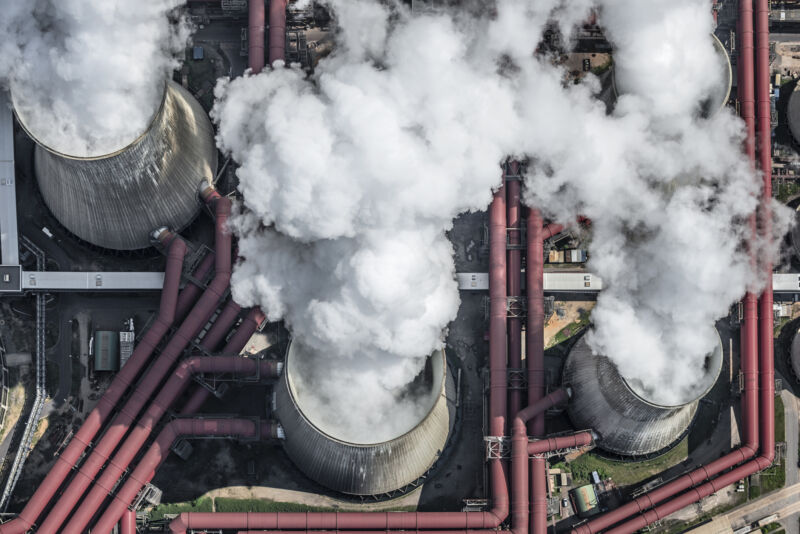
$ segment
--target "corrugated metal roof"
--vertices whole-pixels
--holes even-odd
[[[93,347],[94,351],[94,370],[99,372],[114,371],[118,371],[120,366],[119,345],[119,336],[118,332],[112,331],[96,331]]]
[[[37,179],[45,202],[57,219],[76,236],[90,243],[110,249],[129,250],[149,247],[151,231],[163,225],[178,231],[190,223],[200,208],[197,194],[200,183],[212,181],[216,171],[217,157],[213,128],[207,115],[198,102],[181,85],[168,81],[164,101],[149,130],[128,147],[115,154],[99,158],[75,158],[55,153],[37,144],[34,159]]]
[[[13,116],[10,106],[10,98],[6,91],[0,90],[0,264],[7,265],[19,265],[18,237],[14,161]]]
[[[455,418],[455,385],[447,369],[444,353],[435,353],[440,357],[442,380],[435,382],[441,384],[442,389],[427,417],[412,430],[397,438],[383,443],[362,445],[340,441],[322,432],[310,422],[298,407],[290,388],[291,348],[283,374],[276,387],[276,414],[285,432],[284,448],[297,467],[310,478],[327,487],[343,493],[362,495],[374,495],[386,493],[405,487],[421,477],[434,463],[444,449]]]
[[[23,290],[40,291],[142,291],[146,290],[159,291],[163,288],[164,273],[154,272],[53,272],[49,271],[41,272],[27,272],[22,272],[22,286]]]

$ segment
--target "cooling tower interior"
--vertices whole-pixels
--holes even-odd
[[[314,385],[307,383],[302,369],[308,349],[295,342],[289,346],[283,374],[275,389],[275,412],[285,432],[284,449],[297,467],[313,480],[335,491],[355,495],[379,495],[403,488],[418,479],[428,471],[443,452],[455,421],[456,392],[444,351],[436,351],[429,357],[424,370],[416,382],[425,386],[418,389],[420,402],[426,406],[427,414],[413,428],[387,440],[377,443],[355,442],[337,434],[337,428],[312,412],[310,399]]]
[[[718,67],[720,71],[719,75],[723,82],[715,87],[712,93],[701,105],[701,112],[702,116],[707,117],[715,114],[725,106],[729,99],[733,81],[733,72],[729,56],[723,44],[714,34],[711,35],[719,60]],[[617,68],[615,67],[612,73],[612,81],[615,95],[622,95],[628,92],[623,75],[617,76]]]
[[[38,142],[36,133],[26,130],[36,143],[34,158],[35,173],[43,199],[55,218],[69,231],[84,241],[103,248],[118,250],[136,250],[150,246],[149,236],[153,229],[164,226],[179,231],[191,222],[200,208],[197,192],[202,182],[211,183],[216,172],[217,158],[213,127],[205,111],[189,92],[170,80],[166,85],[163,99],[147,130],[126,147],[114,153],[96,157],[76,157],[60,153]],[[18,116],[19,123],[25,128],[25,117]]]
[[[638,383],[628,381],[620,375],[615,364],[605,356],[593,354],[584,336],[576,343],[566,361],[563,373],[563,383],[572,387],[573,396],[568,407],[568,415],[577,429],[594,429],[600,436],[597,443],[600,448],[615,455],[627,457],[637,457],[653,455],[667,450],[685,435],[696,413],[699,401],[715,384],[722,366],[722,347],[720,341],[714,352],[708,355],[704,366],[705,372],[696,388],[677,403],[658,404],[658,392],[647,391]]]

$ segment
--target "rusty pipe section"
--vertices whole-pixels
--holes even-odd
[[[528,472],[528,436],[527,423],[534,418],[541,415],[552,406],[565,402],[570,398],[567,390],[561,389],[543,397],[517,413],[513,420],[512,427],[512,439],[511,500],[512,534],[527,534],[530,524],[528,494],[528,485],[529,481]]]
[[[179,295],[175,315],[175,322],[181,322],[186,316],[198,298],[204,288],[199,284],[203,282],[212,270],[215,262],[215,256],[212,251],[204,256],[188,281],[186,285]]]
[[[742,400],[743,428],[743,445],[730,453],[677,479],[670,483],[642,496],[627,504],[574,529],[573,534],[595,533],[619,522],[636,513],[642,514],[609,531],[617,533],[632,532],[697,501],[723,487],[770,465],[774,457],[774,362],[772,352],[772,295],[769,289],[762,296],[762,312],[766,294],[770,304],[767,316],[762,315],[759,323],[756,296],[748,291],[743,300],[744,308],[744,322],[741,333],[741,369],[744,385]],[[750,1],[740,1],[739,7],[740,58],[738,64],[741,116],[745,122],[747,135],[744,149],[751,161],[755,162],[755,137],[754,90],[755,80],[753,47],[753,7]],[[766,0],[759,0],[759,39],[765,43],[768,57],[768,25]],[[765,61],[759,53],[759,97],[768,99],[769,70],[760,66]],[[766,136],[760,139],[762,163],[767,159],[771,170],[771,156],[764,156],[764,143],[769,144],[769,129]],[[759,447],[760,440],[761,452],[758,457],[715,479],[716,475],[753,457]],[[762,196],[761,214],[769,208],[770,197]],[[765,174],[765,190],[771,186],[771,172]],[[693,488],[660,506],[655,505],[688,489]],[[755,238],[755,215],[749,221]],[[767,276],[771,281],[771,266],[767,266]],[[767,333],[765,323],[770,325]]]
[[[136,387],[128,400],[115,417],[108,429],[55,505],[38,531],[40,534],[69,532],[59,528],[127,432],[137,416],[180,355],[207,322],[228,288],[231,274],[231,236],[227,229],[227,221],[231,211],[231,201],[215,192],[206,190],[203,197],[214,206],[216,219],[215,226],[215,276],[187,317],[172,337],[161,354]]]
[[[134,381],[151,356],[153,351],[171,326],[174,320],[184,257],[187,251],[185,243],[179,239],[173,239],[170,244],[168,251],[164,285],[162,290],[159,311],[155,321],[139,343],[130,358],[118,373],[96,406],[88,415],[85,421],[66,447],[17,518],[0,526],[0,534],[22,534],[31,528],[71,471],[76,465],[127,389]]]
[[[91,532],[95,534],[109,534],[117,522],[126,512],[140,490],[153,478],[158,467],[169,454],[170,448],[176,439],[183,437],[233,437],[241,439],[270,439],[278,436],[278,423],[269,421],[255,421],[251,419],[203,418],[190,418],[188,419],[176,419],[167,424],[150,447],[128,479],[106,509]]]
[[[522,298],[521,277],[522,244],[521,211],[521,187],[520,164],[516,161],[512,161],[505,164],[504,175],[504,182],[506,191],[507,215],[507,294],[509,298]],[[508,368],[521,371],[523,366],[521,342],[522,324],[520,314],[512,314],[507,319]],[[515,415],[522,407],[522,393],[524,385],[517,375],[513,375],[508,403],[508,414]]]
[[[251,308],[237,329],[222,349],[222,354],[230,356],[237,355],[242,351],[249,339],[266,318],[260,308]],[[190,415],[195,413],[199,410],[212,393],[207,388],[198,386],[180,411],[180,415]]]
[[[248,0],[248,66],[251,70],[253,74],[258,74],[263,70],[265,63],[265,19],[266,17],[264,0]]]
[[[279,362],[272,360],[259,360],[237,357],[201,357],[188,358],[181,362],[163,388],[144,413],[114,456],[108,463],[102,475],[97,481],[63,531],[64,533],[85,531],[91,519],[103,503],[107,495],[111,494],[120,478],[143,446],[158,423],[196,375],[207,373],[214,374],[229,373],[243,377],[269,377],[273,378],[278,376]],[[116,516],[114,523],[120,518]]]
[[[769,0],[757,0],[755,17],[756,33],[756,70],[758,151],[763,183],[760,207],[760,239],[768,243],[772,241],[772,182],[771,127],[769,25]],[[760,404],[759,432],[761,436],[761,457],[766,465],[770,465],[774,459],[775,436],[774,421],[774,346],[773,301],[772,284],[773,276],[771,263],[767,261],[760,268],[764,274],[765,282],[764,289],[759,300],[760,327],[759,349],[762,363],[760,369],[759,381],[760,389]]]
[[[241,310],[240,306],[234,302],[232,298],[229,298],[209,330],[203,338],[201,343],[206,350],[213,352],[230,330],[237,318]]]
[[[120,534],[136,534],[136,513],[132,510],[126,509],[123,514],[120,521]]]
[[[571,448],[578,448],[591,445],[596,438],[592,432],[585,431],[569,435],[543,439],[528,443],[527,450],[527,455],[538,455],[557,450]]]
[[[269,65],[272,67],[275,61],[285,61],[286,21],[287,0],[270,0],[269,23]]]
[[[338,529],[430,530],[441,529],[489,529],[493,532],[507,518],[509,509],[507,475],[499,459],[491,459],[489,467],[491,480],[493,508],[486,512],[359,512],[248,514],[228,513],[182,514],[170,523],[170,530],[175,533],[185,534],[188,529],[278,529],[301,530]],[[495,193],[489,209],[490,229],[490,303],[489,356],[490,377],[489,406],[489,431],[492,436],[504,436],[506,428],[507,393],[506,338],[506,212],[504,187]]]

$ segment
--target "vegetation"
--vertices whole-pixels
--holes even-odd
[[[163,519],[166,514],[178,514],[186,512],[213,512],[213,500],[208,497],[202,497],[196,500],[188,502],[164,504],[159,505],[153,508],[150,513],[150,520],[158,520]]]
[[[785,486],[786,472],[786,465],[785,457],[782,457],[780,461],[760,473],[759,478],[759,485],[750,485],[749,492],[750,499],[755,499],[764,494],[780,489]],[[776,443],[785,442],[785,414],[783,400],[779,397],[775,397],[775,412],[774,416],[775,424],[775,439]]]
[[[555,335],[550,343],[548,348],[559,344],[574,336],[585,329],[590,324],[590,312],[581,309],[580,314],[580,318],[576,321],[564,327]]]
[[[735,493],[732,501],[728,503],[719,506],[701,515],[690,521],[681,521],[673,522],[663,530],[655,530],[663,534],[680,534],[690,529],[690,527],[711,521],[715,517],[725,513],[741,505],[745,499],[744,493]]]
[[[780,524],[781,523],[774,522],[764,526],[760,529],[762,533],[766,534],[771,533],[777,531],[782,528]]]
[[[785,325],[789,323],[790,319],[787,317],[782,317],[777,320],[774,324],[774,338],[778,338],[782,329]]]
[[[601,65],[592,68],[592,73],[599,76],[609,70],[613,65],[613,60],[609,59],[610,60]]]
[[[774,195],[780,202],[785,203],[793,196],[800,193],[800,184],[793,181],[791,182],[784,182],[782,181],[777,183],[777,187]]]
[[[619,486],[633,485],[643,481],[683,461],[688,455],[688,440],[686,438],[665,454],[653,459],[637,462],[623,462],[611,460],[590,452],[569,463],[567,467],[562,464],[558,466],[572,472],[573,479],[576,484],[589,483],[592,471],[597,471],[601,478],[612,478]]]
[[[274,501],[267,499],[242,499],[219,497],[214,498],[215,511],[220,512],[322,512],[335,511],[335,508],[323,507],[318,507],[295,503]]]

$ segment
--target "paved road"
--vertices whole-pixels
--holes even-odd
[[[784,389],[781,393],[781,398],[784,404],[786,426],[785,430],[786,438],[786,485],[791,486],[800,483],[800,469],[798,469],[798,437],[800,429],[800,419],[798,415],[798,400],[792,392]]]

